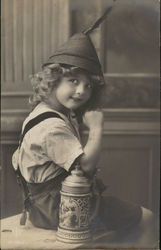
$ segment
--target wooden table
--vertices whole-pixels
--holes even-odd
[[[26,226],[21,226],[19,222],[21,214],[6,218],[1,220],[1,249],[9,250],[48,250],[79,249],[102,249],[118,249],[123,248],[130,249],[129,244],[128,245],[124,243],[123,245],[119,243],[114,242],[113,240],[115,236],[115,232],[112,231],[94,235],[92,241],[87,244],[75,244],[63,243],[56,240],[56,231],[52,230],[47,230],[34,227],[27,219]]]
[[[27,219],[27,221],[25,226],[21,226],[19,223],[20,218],[21,214],[13,216],[1,220],[1,249],[11,249],[18,250],[16,249],[31,250],[37,250],[41,249],[45,250],[74,249],[88,249],[93,249],[93,246],[96,250],[98,244],[99,247],[100,245],[100,238],[104,238],[104,235],[99,235],[95,236],[91,242],[87,244],[75,244],[63,243],[56,240],[56,231],[52,230],[47,230],[34,227]],[[106,250],[107,248],[107,243],[106,246],[101,245],[101,247],[105,247]],[[110,232],[108,232],[108,236],[110,237]]]

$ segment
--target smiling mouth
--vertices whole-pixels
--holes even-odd
[[[71,99],[77,102],[81,102],[83,100],[80,98],[71,97]]]

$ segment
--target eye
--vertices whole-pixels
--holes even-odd
[[[70,81],[76,85],[79,83],[78,79],[74,78],[73,78],[68,81]]]
[[[92,89],[92,84],[91,83],[87,83],[86,86],[87,89]]]

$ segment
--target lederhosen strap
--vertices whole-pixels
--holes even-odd
[[[26,180],[25,180],[20,171],[19,167],[18,165],[18,169],[15,171],[16,173],[18,185],[19,184],[23,190],[24,202],[24,207],[20,221],[21,226],[22,225],[25,225],[27,216],[26,212],[27,210],[30,206],[30,195],[27,184]],[[22,134],[21,135],[20,141],[19,144],[19,148],[20,148],[24,137],[28,131],[41,122],[49,118],[59,118],[63,120],[63,118],[58,114],[54,112],[46,112],[39,115],[32,119],[26,124]]]
[[[26,124],[20,139],[19,145],[19,149],[20,148],[24,137],[27,132],[32,128],[42,121],[49,118],[59,118],[63,120],[63,118],[58,114],[54,112],[46,112],[44,113],[43,113],[39,115],[32,119]]]

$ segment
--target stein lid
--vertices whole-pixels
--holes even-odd
[[[91,185],[90,181],[85,177],[83,171],[82,171],[80,166],[78,165],[77,165],[74,170],[71,171],[71,175],[66,178],[62,183],[62,191],[66,192],[77,193],[86,193],[90,191],[90,187]]]

